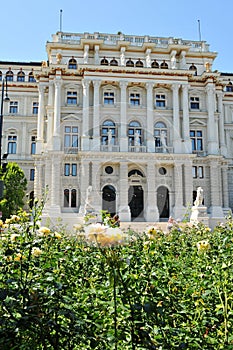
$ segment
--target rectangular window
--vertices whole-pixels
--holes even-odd
[[[67,94],[67,104],[70,105],[76,105],[77,103],[77,92],[75,91],[68,91]]]
[[[65,128],[64,143],[64,147],[69,148],[71,147],[78,148],[78,127],[74,127],[66,126]]]
[[[18,112],[18,102],[16,101],[10,101],[10,105],[9,112],[11,114],[17,114]]]
[[[8,138],[8,149],[7,153],[10,154],[16,154],[17,142],[17,136],[15,135],[9,135]]]
[[[31,136],[31,154],[35,154],[36,152],[36,136]]]
[[[166,98],[164,94],[156,94],[156,107],[163,108],[166,106]]]
[[[202,131],[198,130],[192,130],[190,131],[190,135],[192,146],[192,151],[202,151],[203,149],[203,138]]]
[[[190,97],[190,109],[199,109],[200,107],[199,97]]]
[[[140,104],[140,94],[136,93],[131,93],[130,96],[130,105],[133,106],[139,106]]]
[[[30,181],[34,181],[35,175],[35,169],[30,169]]]
[[[198,174],[199,178],[204,178],[203,166],[199,166],[198,169]]]
[[[69,176],[70,174],[70,164],[68,163],[66,163],[64,167],[64,174],[65,176]]]
[[[114,92],[104,92],[104,105],[114,105]]]
[[[32,109],[32,114],[36,115],[35,114],[37,115],[38,114],[38,110],[39,104],[38,102],[33,102]]]
[[[200,178],[200,179],[204,178],[203,166],[193,166],[192,168],[192,172],[193,178]]]
[[[193,178],[197,178],[197,166],[193,166],[192,169],[192,174]]]
[[[77,176],[77,164],[73,163],[72,166],[72,176]]]

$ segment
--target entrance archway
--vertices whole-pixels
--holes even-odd
[[[105,210],[111,214],[112,216],[116,214],[116,192],[115,188],[111,185],[107,185],[103,188],[102,195],[102,209]]]
[[[157,190],[157,207],[158,205],[159,216],[161,220],[170,218],[169,217],[169,190],[164,186],[160,186]]]
[[[140,186],[131,186],[129,187],[128,196],[128,200],[131,213],[131,217],[132,221],[139,217],[143,218],[144,200],[144,192],[142,186],[138,185]]]

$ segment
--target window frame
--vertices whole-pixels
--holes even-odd
[[[190,136],[192,148],[192,153],[196,153],[204,150],[204,141],[203,130],[195,129],[190,129]]]
[[[192,95],[194,96],[190,96],[189,100],[190,106],[190,110],[200,110],[200,97],[198,96]]]
[[[9,104],[9,114],[18,114],[18,108],[19,106],[18,101],[10,101]]]
[[[17,137],[16,133],[10,133],[9,135],[8,133],[7,142],[7,153],[10,154],[17,154]]]

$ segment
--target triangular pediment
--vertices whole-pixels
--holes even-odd
[[[194,120],[190,121],[190,125],[197,126],[206,126],[206,122],[203,121],[198,119],[192,119]]]
[[[81,119],[79,115],[75,114],[69,114],[65,116],[61,119],[64,121],[68,121],[66,120],[71,121],[80,121]]]

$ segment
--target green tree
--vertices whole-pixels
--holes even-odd
[[[4,183],[4,193],[3,198],[0,202],[0,211],[2,212],[2,216],[3,220],[10,217],[11,214],[16,214],[18,210],[24,206],[24,199],[27,186],[27,181],[23,171],[17,163],[8,163],[4,173],[1,168],[0,173],[0,178]]]

